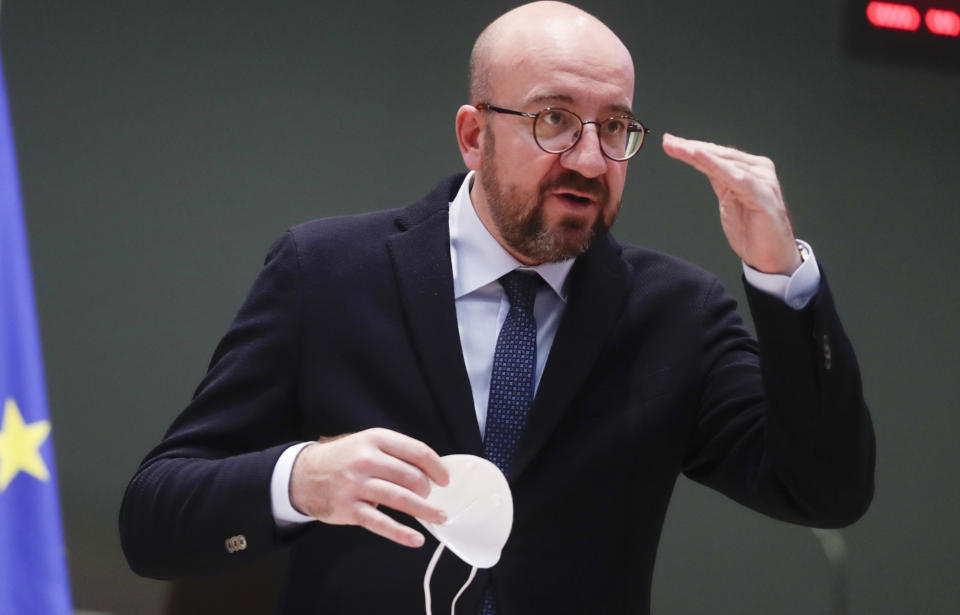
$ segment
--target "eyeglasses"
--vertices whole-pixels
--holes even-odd
[[[560,154],[573,148],[578,143],[583,132],[584,124],[597,124],[601,151],[607,157],[616,161],[625,161],[634,156],[640,149],[649,130],[638,120],[628,115],[613,116],[601,121],[584,121],[575,113],[565,109],[548,107],[536,113],[530,113],[507,109],[480,102],[476,108],[533,119],[533,136],[538,146],[547,153]]]

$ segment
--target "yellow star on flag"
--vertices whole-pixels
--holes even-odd
[[[0,492],[4,491],[19,472],[25,472],[43,481],[49,480],[49,472],[39,452],[40,447],[48,436],[51,428],[49,421],[43,420],[28,424],[25,424],[17,404],[12,398],[8,398],[4,405],[3,421],[0,425]]]

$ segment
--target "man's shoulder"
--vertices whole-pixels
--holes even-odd
[[[287,229],[287,234],[292,235],[297,244],[307,244],[319,241],[324,242],[333,240],[342,241],[353,241],[358,237],[382,236],[386,234],[390,234],[397,231],[396,221],[407,207],[395,207],[388,209],[360,213],[317,218],[300,223]]]
[[[701,326],[713,320],[705,320],[704,315],[715,314],[717,309],[727,310],[736,308],[736,301],[715,274],[698,265],[676,256],[645,247],[625,244],[618,246],[618,256],[626,299],[622,314],[625,321],[642,328],[653,326],[652,322],[662,323],[665,332],[682,330],[699,331]]]
[[[643,300],[644,305],[654,304],[679,309],[699,310],[709,301],[730,296],[717,275],[698,265],[676,256],[652,249],[623,243],[619,248],[619,258],[625,269],[625,274],[630,294]]]
[[[671,283],[684,282],[700,285],[713,285],[717,280],[717,276],[704,268],[682,258],[656,250],[629,244],[619,244],[620,250],[620,257],[627,267],[628,275],[645,280],[658,280]]]
[[[318,242],[326,243],[331,242],[356,246],[357,240],[366,243],[378,238],[382,239],[415,225],[434,215],[441,214],[446,215],[447,207],[463,180],[465,174],[461,173],[447,177],[428,193],[414,202],[406,205],[361,213],[312,219],[292,227],[287,231],[298,245],[309,245]]]

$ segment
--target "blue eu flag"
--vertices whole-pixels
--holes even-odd
[[[65,548],[61,523],[46,394],[24,220],[20,202],[19,185],[2,68],[0,63],[0,615],[67,614],[72,612]]]

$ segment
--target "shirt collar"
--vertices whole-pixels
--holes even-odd
[[[567,300],[566,281],[575,259],[526,267],[507,252],[490,233],[476,214],[470,195],[475,174],[472,170],[465,178],[457,194],[450,204],[449,221],[454,283],[454,298],[458,299],[496,280],[517,268],[536,271],[563,301]]]

